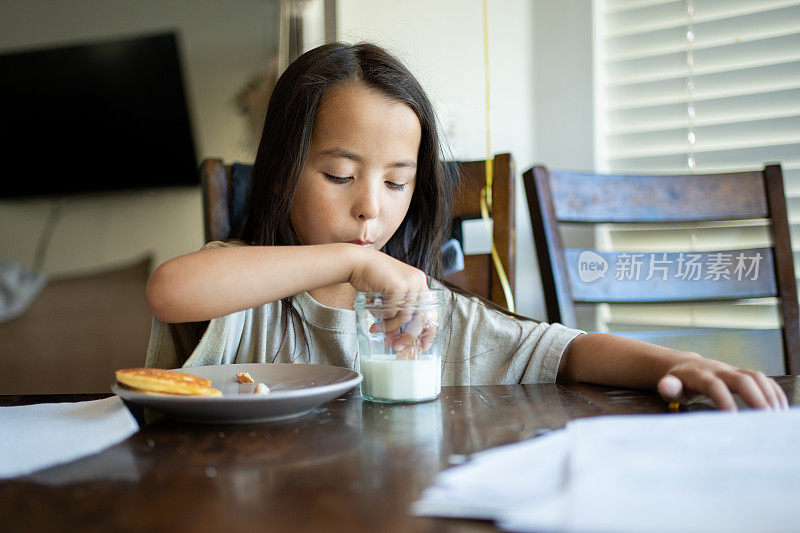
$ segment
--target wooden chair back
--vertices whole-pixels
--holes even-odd
[[[204,232],[206,242],[228,239],[232,235],[238,233],[238,226],[243,223],[252,170],[252,165],[241,163],[225,165],[221,159],[215,158],[210,158],[202,161],[200,168],[200,174],[203,200]]]
[[[203,201],[205,236],[206,241],[223,240],[235,233],[238,225],[242,224],[252,165],[237,163],[226,166],[221,159],[211,158],[203,161],[200,167]],[[497,154],[493,160],[493,240],[503,265],[513,296],[514,282],[515,236],[514,226],[515,214],[514,180],[515,170],[511,154]],[[478,295],[503,307],[507,305],[498,274],[489,254],[465,255],[465,270],[446,276],[447,281],[471,293]],[[486,176],[485,160],[477,161],[455,161],[447,163],[459,171],[460,179],[453,198],[453,221],[456,226],[464,220],[481,218],[480,193],[485,184]]]
[[[493,159],[492,206],[492,238],[504,269],[513,297],[515,284],[515,269],[514,265],[516,245],[515,222],[515,166],[511,154],[497,154]],[[494,265],[490,254],[465,255],[465,269],[447,276],[445,280],[471,293],[476,294],[504,308],[508,307],[497,270]],[[486,160],[465,162],[455,162],[449,163],[458,167],[460,179],[453,198],[453,226],[459,229],[461,221],[481,219],[480,196],[486,181]]]
[[[798,319],[798,299],[781,169],[780,165],[768,165],[761,171],[698,175],[612,175],[548,170],[545,166],[536,166],[524,173],[523,179],[530,212],[549,320],[576,327],[576,304],[587,303],[691,302],[733,300],[776,296],[780,300],[781,332],[784,371],[794,374],[800,372],[800,323]],[[765,219],[771,226],[773,246],[756,249],[666,253],[608,252],[563,247],[559,228],[561,223],[657,223],[696,222]],[[629,335],[643,340],[664,339],[670,335],[685,340],[699,332],[682,334],[661,331],[649,338],[642,332]],[[753,332],[752,338],[763,338],[763,332]],[[754,344],[741,338],[738,342]]]

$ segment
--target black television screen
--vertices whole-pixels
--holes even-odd
[[[95,192],[199,184],[195,152],[175,34],[171,33],[0,55],[0,151],[3,174],[0,187],[0,198],[67,195]]]

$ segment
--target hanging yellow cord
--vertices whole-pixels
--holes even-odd
[[[490,122],[489,59],[488,42],[488,13],[487,0],[483,0],[483,26],[484,42],[486,113],[486,183],[481,192],[480,201],[481,213],[491,239],[491,256],[497,272],[509,311],[515,312],[515,304],[507,276],[494,243],[493,236],[489,222],[490,214],[492,210],[493,172],[493,159],[491,147]]]

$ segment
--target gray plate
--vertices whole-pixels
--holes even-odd
[[[318,406],[345,393],[360,383],[362,379],[361,373],[345,368],[325,365],[277,363],[268,364],[252,363],[197,367],[174,369],[179,371],[212,380],[212,387],[222,391],[222,397],[196,397],[162,396],[144,394],[113,384],[110,390],[127,401],[159,410],[171,418],[195,422],[218,423],[249,423],[283,419],[303,415]],[[240,372],[249,372],[256,383],[263,382],[271,389],[268,395],[252,395],[254,384],[238,384],[235,375]]]

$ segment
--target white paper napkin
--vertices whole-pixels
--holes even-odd
[[[104,399],[84,402],[39,404],[24,406],[0,407],[0,479],[27,474],[43,468],[70,461],[98,452],[126,439],[140,429],[136,421],[118,397],[114,396]]]
[[[531,501],[542,501],[561,490],[566,481],[566,468],[568,445],[566,431],[554,430],[542,436],[518,443],[493,448],[474,454],[468,463],[441,472],[436,476],[436,484],[424,490],[421,499],[412,505],[413,514],[491,520],[501,518],[509,510],[529,505]]]
[[[516,531],[593,533],[598,531],[641,532],[700,531],[704,532],[763,531],[798,531],[796,504],[800,499],[800,453],[796,452],[800,434],[800,407],[781,412],[747,411],[735,414],[718,412],[671,415],[641,415],[596,417],[570,421],[565,428],[538,438],[480,452],[466,464],[440,472],[411,509],[416,515],[493,519],[502,530]]]

